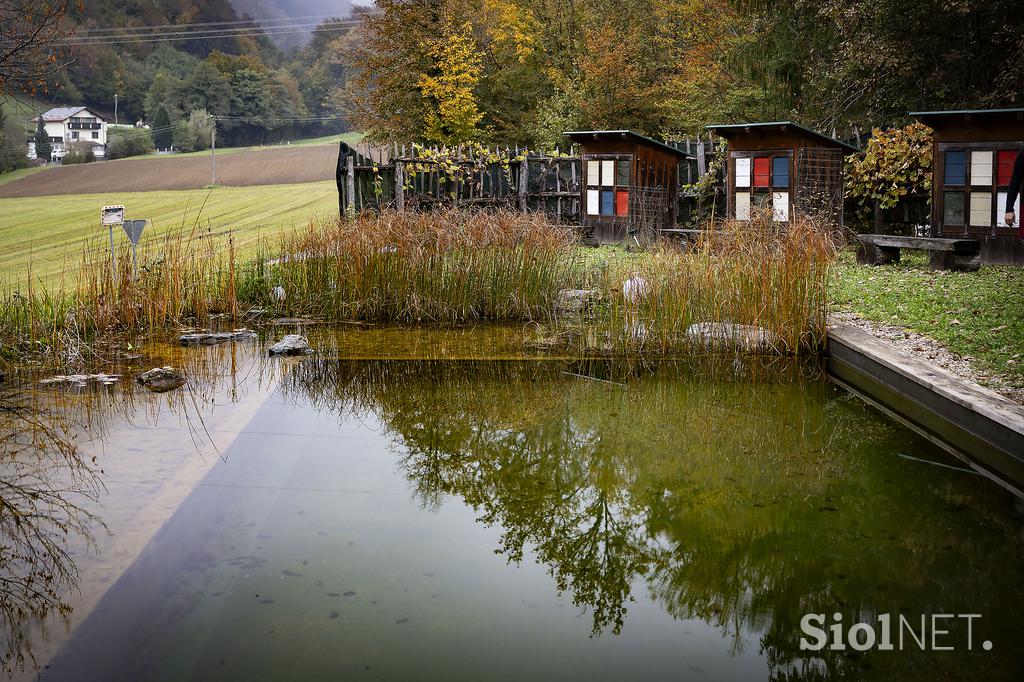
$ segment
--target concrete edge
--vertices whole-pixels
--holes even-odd
[[[1024,436],[1024,405],[1017,404],[987,388],[913,356],[853,325],[840,323],[828,327],[828,337],[870,357],[875,361],[915,382],[928,388],[944,398],[985,416]]]

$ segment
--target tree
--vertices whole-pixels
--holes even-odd
[[[45,124],[42,113],[39,113],[37,125],[34,137],[35,147],[37,158],[48,162],[51,160],[52,148],[48,134],[45,129]]]
[[[60,43],[74,30],[64,20],[70,8],[83,9],[82,0],[4,0],[0,5],[0,95],[12,95],[18,91],[33,95],[48,91],[48,85],[64,67],[66,62]]]
[[[191,111],[187,127],[190,136],[193,140],[193,149],[198,150],[204,150],[211,147],[215,124],[214,118],[204,109]]]
[[[423,136],[426,141],[447,144],[461,144],[477,138],[479,134],[477,126],[483,116],[479,109],[475,89],[479,82],[481,70],[481,57],[470,34],[472,27],[468,21],[458,25],[449,22],[442,34],[431,43],[427,52],[434,62],[431,71],[420,76],[418,85],[429,107],[425,113]]]
[[[180,93],[178,98],[187,111],[202,109],[214,115],[229,115],[233,91],[230,84],[230,76],[220,71],[211,63],[207,61],[198,63],[185,80],[180,84]]]
[[[933,143],[932,130],[923,124],[917,123],[903,128],[883,131],[876,129],[868,143],[863,157],[852,156],[848,164],[847,193],[856,202],[858,210],[863,216],[872,210],[876,202],[881,209],[893,208],[908,195],[929,193],[932,185],[932,159]]]
[[[153,139],[155,144],[158,149],[170,149],[173,145],[173,132],[171,128],[171,121],[166,107],[162,106],[157,109],[152,130]]]

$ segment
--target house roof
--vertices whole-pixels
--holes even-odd
[[[629,139],[639,143],[655,147],[663,151],[674,154],[683,158],[692,158],[686,152],[632,130],[592,130],[590,131],[572,131],[563,133],[568,138],[575,141],[582,141],[588,139],[594,140]]]
[[[1009,108],[1005,109],[987,109],[965,110],[910,112],[910,116],[914,117],[923,121],[931,120],[934,121],[949,121],[955,118],[967,118],[975,116],[986,117],[1016,116],[1018,118],[1024,117],[1024,108]]]
[[[78,106],[76,107],[55,107],[43,113],[42,117],[45,122],[60,122],[72,117],[83,111],[88,111],[105,122],[106,118],[89,109],[85,106]],[[38,117],[32,119],[33,122],[38,121]]]
[[[841,141],[802,125],[791,121],[768,122],[708,125],[707,129],[729,139],[730,133],[747,132],[753,129],[777,128],[784,132],[794,133],[805,138],[841,147],[851,152],[861,152],[862,150],[853,145]]]

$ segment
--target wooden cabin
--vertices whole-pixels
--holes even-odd
[[[649,240],[659,235],[662,229],[674,227],[677,219],[677,196],[679,184],[679,163],[689,157],[686,153],[673,147],[630,130],[606,130],[602,131],[575,131],[564,133],[568,138],[579,145],[581,157],[581,221],[597,243],[608,244],[621,243],[627,240]]]
[[[770,209],[775,221],[788,222],[795,211],[823,217],[839,225],[843,222],[844,176],[844,160],[847,155],[861,151],[855,147],[792,122],[755,123],[708,126],[708,130],[726,139],[729,144],[726,177],[728,215],[739,220],[749,220],[752,212],[758,208]]]
[[[1011,263],[1024,265],[1024,249],[1017,237],[1017,227],[1009,228],[1003,222],[1008,187],[1017,152],[1024,146],[1024,109],[914,112],[910,115],[934,130],[931,232],[933,237],[953,238],[969,236],[981,241],[981,258],[983,263]],[[1019,221],[1021,217],[1019,199],[1015,209]]]

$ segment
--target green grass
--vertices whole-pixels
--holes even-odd
[[[46,166],[23,168],[3,173],[0,173],[0,184],[4,184],[9,182],[47,170]]]
[[[333,181],[296,185],[280,185],[245,187],[220,187],[212,190],[194,190],[0,199],[0,242],[3,252],[0,262],[0,280],[13,284],[25,281],[31,264],[32,276],[48,284],[56,282],[63,271],[77,271],[85,243],[108,234],[99,224],[99,209],[106,204],[125,204],[128,218],[143,218],[152,220],[142,240],[153,239],[176,227],[198,223],[203,229],[222,234],[230,231],[241,256],[253,253],[259,236],[270,237],[288,228],[304,225],[317,214],[337,215],[337,191]],[[125,234],[114,233],[118,241],[126,241]]]
[[[298,146],[310,146],[336,144],[342,140],[350,144],[356,144],[363,139],[364,134],[359,132],[336,134],[322,137],[297,140],[291,141],[290,145],[275,143],[260,145],[237,147],[217,147],[217,156],[241,152],[258,151],[265,151]],[[128,157],[130,159],[149,159],[153,158],[176,159],[197,156],[211,156],[211,150],[169,154],[161,154],[153,153],[140,156]]]
[[[857,265],[852,252],[844,252],[835,268],[832,292],[833,310],[854,312],[866,319],[901,326],[930,337],[942,343],[953,353],[974,358],[974,364],[985,371],[1004,376],[1016,385],[1024,384],[1024,269],[1010,266],[984,266],[979,272],[967,273],[928,270],[928,257],[923,252],[904,252],[901,264],[873,267]]]

